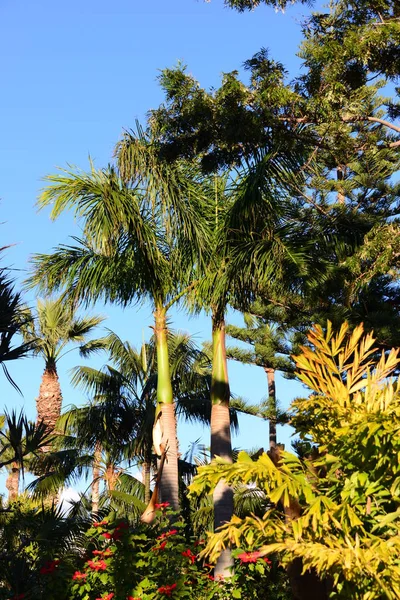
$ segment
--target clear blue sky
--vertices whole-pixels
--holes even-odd
[[[89,153],[99,167],[106,164],[123,129],[133,126],[136,119],[143,120],[147,110],[159,106],[162,96],[156,80],[159,70],[182,60],[205,87],[217,86],[223,73],[237,68],[263,46],[270,48],[272,56],[285,64],[293,77],[298,71],[301,62],[295,56],[301,36],[300,23],[308,10],[300,5],[291,7],[284,15],[264,6],[251,13],[240,14],[223,7],[223,0],[114,0],[34,0],[0,0],[0,70],[2,85],[0,100],[0,200],[2,244],[16,244],[8,252],[3,263],[19,270],[14,274],[21,278],[25,276],[30,255],[37,252],[49,252],[55,244],[67,242],[69,235],[78,233],[77,226],[67,214],[53,224],[45,210],[38,214],[34,205],[45,175],[68,163],[87,168]],[[38,391],[43,365],[40,359],[26,359],[9,367],[25,396],[19,398],[2,376],[0,407],[24,407],[30,417],[35,415],[34,400]],[[95,309],[110,318],[105,323],[123,338],[140,345],[143,329],[146,336],[150,336],[151,312],[149,307],[127,309],[107,306]],[[266,377],[260,369],[230,364],[232,390],[254,402],[266,395]],[[268,426],[252,418],[242,418],[240,438],[234,438],[234,445],[253,448],[267,445]],[[206,316],[189,320],[183,312],[172,313],[173,327],[195,334],[199,342],[210,337],[210,323]],[[59,365],[65,405],[82,402],[80,394],[69,386],[68,369],[81,362],[78,356],[71,353]],[[298,384],[278,378],[277,389],[279,398],[285,406],[297,395],[305,393]],[[202,435],[204,443],[208,443],[207,432],[181,425],[180,432],[182,450],[193,440]],[[281,440],[290,443],[288,432],[281,432]],[[34,305],[34,295],[26,295],[27,302]],[[94,365],[101,366],[105,360],[99,357]],[[231,315],[231,321],[239,323],[241,318]]]

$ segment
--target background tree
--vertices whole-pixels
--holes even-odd
[[[143,470],[144,495],[140,491],[139,502],[129,501],[133,508],[143,512],[142,502],[149,503],[151,490],[151,471],[156,469],[156,456],[153,450],[152,432],[157,399],[157,358],[155,340],[143,345],[140,352],[111,332],[108,338],[110,350],[110,362],[100,371],[87,366],[75,368],[72,382],[90,397],[90,402],[79,408],[73,407],[62,415],[58,422],[58,427],[63,433],[58,440],[59,451],[46,457],[46,462],[41,464],[42,476],[30,487],[38,493],[47,493],[66,483],[72,484],[91,465],[93,469],[91,478],[93,512],[97,512],[100,505],[100,483],[104,481],[107,494],[103,494],[102,507],[106,498],[125,500],[134,487],[128,468],[141,466]],[[207,356],[196,348],[189,336],[179,333],[169,333],[168,340],[172,382],[177,412],[183,419],[209,424],[211,412],[210,395],[210,364]],[[233,427],[238,428],[238,410],[246,410],[239,401],[231,411]]]
[[[289,376],[293,376],[294,370],[294,365],[291,359],[291,355],[294,351],[293,343],[297,344],[296,332],[290,330],[290,323],[288,323],[288,315],[283,306],[278,306],[257,301],[251,305],[244,315],[245,327],[240,327],[232,325],[228,325],[226,330],[229,337],[249,345],[251,349],[240,347],[228,346],[227,351],[228,359],[236,360],[244,364],[262,367],[267,377],[268,387],[268,394],[266,402],[264,401],[260,407],[260,414],[269,420],[269,447],[276,446],[277,441],[276,432],[276,426],[279,421],[285,422],[285,415],[279,411],[276,394],[275,374],[277,370]]]
[[[386,60],[389,55],[396,64],[399,32],[398,13],[394,2],[382,2],[382,14],[373,3],[365,2],[355,11],[353,3],[333,2],[328,13],[315,13],[304,25],[305,40],[300,50],[304,63],[304,72],[289,85],[283,64],[270,58],[264,48],[244,64],[250,77],[243,83],[236,71],[225,75],[219,88],[208,93],[183,67],[164,70],[160,78],[166,101],[151,114],[151,122],[161,141],[160,151],[170,159],[200,157],[202,167],[206,172],[235,167],[255,160],[260,166],[277,154],[283,160],[294,150],[304,156],[297,169],[303,177],[287,179],[293,197],[297,197],[297,214],[291,218],[302,238],[314,239],[314,251],[309,246],[310,268],[298,287],[308,298],[308,308],[303,304],[305,319],[309,322],[328,316],[337,323],[345,318],[355,323],[366,321],[385,345],[389,331],[397,332],[398,306],[396,279],[399,252],[398,239],[398,126],[393,122],[398,112],[395,98],[388,99],[380,94],[381,86],[396,81],[397,74]],[[232,3],[248,9],[256,4]],[[374,308],[386,305],[387,309],[380,314]]]
[[[37,421],[45,423],[51,433],[53,432],[57,421],[61,413],[62,403],[62,394],[57,371],[57,363],[64,356],[67,346],[71,344],[78,344],[81,356],[85,356],[104,348],[104,339],[91,340],[87,339],[94,329],[103,322],[104,318],[99,316],[85,317],[78,316],[75,308],[62,297],[55,299],[38,300],[36,312],[23,329],[25,340],[29,343],[35,343],[34,353],[44,359],[45,367],[39,391],[39,395],[36,400],[37,412]]]
[[[18,496],[21,470],[23,474],[26,463],[30,464],[31,459],[40,453],[52,439],[49,435],[48,431],[43,423],[38,423],[36,426],[29,421],[22,412],[18,416],[14,411],[10,414],[6,412],[0,419],[0,456],[2,457],[0,461],[0,468],[6,468],[9,473],[6,482],[6,487],[9,493],[8,498],[9,503],[16,500]]]

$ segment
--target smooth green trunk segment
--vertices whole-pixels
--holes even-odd
[[[217,404],[229,405],[230,395],[229,383],[226,352],[226,343],[225,322],[223,318],[215,316],[213,316],[213,327],[212,334],[213,350],[211,396],[212,405]]]
[[[165,461],[160,482],[160,493],[162,502],[169,502],[173,510],[178,511],[179,507],[178,451],[177,446],[175,408],[173,400],[173,393],[171,381],[167,338],[166,307],[158,307],[155,312],[155,331],[157,355],[157,397],[156,420],[160,417],[161,433],[161,439],[157,451],[161,454],[166,453]]]
[[[157,384],[157,404],[173,404],[173,394],[171,382],[169,363],[169,359],[167,338],[166,312],[165,308],[158,308],[155,312],[155,330],[157,357],[157,373],[158,377]]]
[[[217,456],[231,462],[232,458],[229,405],[230,395],[226,353],[225,332],[225,323],[223,315],[213,311],[212,337],[213,341],[213,361],[211,391],[211,454],[213,459]],[[213,493],[214,513],[214,531],[232,518],[233,512],[233,490],[222,479],[218,484]],[[230,548],[226,548],[217,561],[214,574],[226,578],[232,576],[233,561]]]
[[[223,317],[213,314],[213,360],[211,390],[211,400],[212,404],[211,413],[211,450],[212,458],[219,456],[231,462],[232,456],[230,425],[230,418],[229,407],[230,393],[227,363],[225,337],[225,322]]]

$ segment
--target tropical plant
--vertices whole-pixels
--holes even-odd
[[[0,468],[6,468],[8,472],[8,476],[6,482],[6,487],[9,493],[8,498],[9,503],[14,501],[18,498],[20,479],[20,474],[24,472],[25,465],[30,463],[33,458],[38,456],[52,439],[43,423],[35,424],[31,423],[22,412],[18,416],[14,410],[11,414],[5,413],[0,420]]]
[[[327,598],[331,590],[338,598],[396,599],[400,592],[400,572],[398,546],[400,524],[398,495],[399,465],[392,459],[399,451],[399,424],[400,383],[389,379],[399,361],[397,349],[377,360],[373,335],[364,335],[361,325],[350,333],[346,324],[335,335],[329,323],[326,332],[316,325],[308,338],[312,348],[304,346],[302,354],[295,358],[299,379],[314,391],[309,398],[296,400],[293,404],[292,423],[310,449],[305,460],[280,450],[262,455],[255,463],[244,453],[240,455],[238,462],[230,466],[218,464],[202,468],[192,487],[192,493],[208,491],[222,478],[232,485],[239,482],[256,484],[264,490],[272,506],[260,519],[250,515],[243,519],[235,517],[210,538],[206,551],[214,560],[228,541],[262,556],[278,554],[283,564],[288,566],[295,598],[309,598],[313,588],[316,598]],[[319,574],[320,581],[313,579],[312,572]],[[301,572],[308,574],[308,581],[301,578]]]
[[[0,550],[2,559],[0,563],[0,598],[5,600],[10,598],[45,599],[53,600],[57,598],[67,600],[67,582],[72,575],[74,565],[84,549],[82,542],[82,534],[90,526],[87,520],[77,517],[69,518],[64,515],[61,508],[41,506],[26,497],[20,498],[6,511],[0,510],[0,525],[1,529]]]
[[[52,217],[56,218],[63,209],[72,208],[83,221],[84,238],[76,241],[78,246],[58,247],[52,255],[35,256],[36,271],[31,280],[43,289],[55,290],[64,285],[76,300],[93,301],[100,297],[126,305],[136,300],[150,299],[154,309],[154,328],[157,350],[158,378],[156,425],[161,434],[156,450],[159,455],[167,452],[160,492],[177,510],[179,506],[175,415],[169,365],[167,338],[167,310],[181,298],[192,283],[193,257],[201,258],[201,250],[205,244],[205,230],[198,208],[202,190],[189,169],[167,167],[163,179],[163,164],[156,172],[156,154],[153,150],[151,141],[141,135],[137,140],[131,136],[121,146],[119,153],[123,156],[129,155],[129,170],[126,161],[122,162],[121,171],[124,177],[113,167],[98,171],[93,166],[90,173],[71,172],[48,177],[53,184],[44,191],[40,200],[41,207],[54,202]],[[192,201],[196,206],[196,219],[189,219]]]
[[[50,491],[66,481],[71,484],[93,465],[92,488],[93,511],[97,512],[99,508],[99,486],[102,479],[106,485],[107,495],[103,497],[101,503],[102,508],[107,496],[114,506],[117,499],[129,503],[136,512],[144,510],[142,502],[150,503],[151,469],[155,467],[152,434],[157,399],[157,355],[154,338],[138,351],[127,342],[123,342],[116,334],[110,332],[108,339],[111,362],[100,370],[89,367],[77,367],[73,373],[72,382],[90,396],[90,402],[82,407],[73,407],[62,415],[56,427],[64,434],[57,439],[58,452],[52,452],[41,465],[42,476],[29,487],[42,494]],[[168,343],[171,366],[171,379],[178,416],[190,421],[198,421],[209,424],[211,412],[210,393],[210,365],[208,357],[197,348],[187,334],[169,332]],[[129,466],[142,467],[144,491],[132,488],[132,483],[137,481],[125,472]],[[243,403],[235,401],[231,411],[232,426],[238,428],[238,412],[247,410]],[[181,468],[194,469],[185,459],[179,462]],[[127,496],[132,493],[136,494],[136,500]]]
[[[199,551],[205,542],[185,535],[184,523],[176,520],[172,529],[170,525],[174,518],[165,502],[156,508],[156,520],[151,528],[142,524],[133,528],[124,520],[116,518],[112,513],[101,521],[95,523],[87,532],[87,551],[93,555],[90,559],[80,563],[70,582],[70,597],[74,599],[85,598],[88,594],[108,599],[114,596],[122,599],[135,597],[144,600],[156,600],[167,597],[175,599],[194,597],[199,600],[227,600],[231,598],[241,598],[245,600],[258,599],[256,585],[260,585],[269,592],[275,591],[279,600],[286,600],[287,596],[284,592],[284,585],[276,585],[276,575],[270,561],[261,560],[255,565],[246,560],[246,556],[238,557],[238,575],[226,582],[211,575],[211,567],[199,557]]]
[[[101,324],[104,318],[100,316],[82,317],[78,316],[75,307],[61,297],[56,299],[37,300],[37,309],[23,329],[24,337],[27,343],[35,343],[34,353],[44,359],[45,366],[39,391],[39,395],[36,400],[37,412],[37,421],[45,423],[51,433],[53,432],[57,421],[61,413],[62,401],[62,394],[57,369],[57,362],[69,351],[65,349],[71,344],[77,344],[81,356],[87,356],[105,347],[104,339],[88,340],[89,336],[97,326]]]
[[[225,315],[229,304],[246,308],[252,295],[264,284],[270,289],[281,289],[285,278],[292,284],[294,274],[303,268],[303,248],[300,253],[296,247],[301,235],[295,243],[288,233],[287,223],[290,219],[290,199],[285,194],[283,182],[290,174],[290,160],[283,162],[277,157],[265,156],[261,166],[256,162],[246,165],[234,180],[227,176],[212,176],[209,184],[214,202],[213,213],[214,218],[213,235],[210,241],[207,267],[193,293],[188,293],[187,302],[195,309],[202,308],[211,312],[212,327],[211,440],[211,456],[231,461],[232,457],[229,422],[229,406],[230,394],[227,361]],[[233,514],[233,498],[231,490],[221,482],[214,493],[214,524],[215,530]],[[228,550],[218,562],[216,573],[227,577],[232,562]]]
[[[30,318],[25,309],[20,292],[15,291],[13,282],[9,276],[9,270],[3,266],[0,270],[0,363],[6,378],[17,391],[20,392],[19,387],[12,378],[9,372],[7,365],[11,361],[26,357],[35,347],[36,340],[33,339],[16,344],[16,337],[24,327],[28,325]],[[5,249],[3,247],[0,252]]]

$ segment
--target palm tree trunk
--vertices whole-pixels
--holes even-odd
[[[92,497],[92,513],[98,513],[99,509],[100,493],[100,480],[101,472],[100,468],[102,456],[102,451],[101,444],[97,442],[95,447],[93,463],[93,479],[91,487]]]
[[[8,505],[12,502],[17,499],[19,492],[20,468],[19,464],[16,461],[11,464],[11,470],[7,478],[6,483],[6,487],[8,491]]]
[[[114,491],[117,482],[120,474],[120,472],[115,466],[113,463],[109,463],[107,466],[104,477],[108,491],[110,492]]]
[[[148,460],[144,460],[143,465],[143,473],[144,495],[144,501],[146,505],[147,506],[150,501],[151,493],[151,461]]]
[[[162,502],[169,502],[173,510],[179,510],[179,490],[178,467],[178,457],[176,431],[176,421],[175,408],[173,400],[173,393],[170,374],[167,336],[166,309],[163,307],[158,307],[154,313],[155,319],[155,332],[157,355],[157,403],[156,420],[160,415],[161,420],[162,438],[162,450],[166,450],[166,457],[160,484],[160,493]]]
[[[270,408],[272,409],[272,413],[269,420],[269,444],[270,448],[275,447],[277,443],[276,426],[276,413],[277,409],[276,402],[275,370],[276,369],[264,367],[264,371],[266,372],[268,381],[268,392],[270,403]]]
[[[213,358],[211,390],[211,455],[213,460],[217,456],[232,463],[232,453],[230,429],[230,419],[229,408],[230,392],[227,365],[225,333],[225,323],[223,311],[214,310],[212,317]],[[214,530],[230,520],[233,514],[233,490],[221,480],[214,491],[213,499],[214,503]],[[234,565],[230,549],[226,548],[220,556],[215,567],[215,574],[226,578],[232,575],[230,568]]]
[[[39,391],[39,395],[36,400],[37,412],[37,422],[43,421],[46,425],[49,432],[53,432],[57,421],[61,413],[62,401],[62,394],[55,362],[48,362],[45,367]],[[43,447],[43,451],[50,451],[50,446]]]

